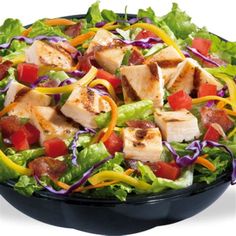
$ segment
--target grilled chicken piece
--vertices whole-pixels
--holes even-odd
[[[126,50],[128,50],[128,47],[106,47],[108,48],[104,48],[95,52],[95,59],[99,65],[107,71],[113,74],[115,73],[118,68],[120,68],[122,62],[125,54]]]
[[[64,105],[62,106],[61,111],[64,115],[71,118],[76,122],[80,123],[83,126],[89,128],[96,128],[97,126],[94,119],[96,115],[97,115],[102,112],[106,112],[110,110],[109,104],[104,100],[101,97],[101,96],[92,90],[88,88],[84,87],[79,87],[78,85],[73,91]]]
[[[19,117],[23,117],[28,118],[30,117],[30,110],[29,112],[30,105],[47,106],[51,103],[51,98],[47,95],[40,93],[25,86],[15,81],[13,81],[10,86],[6,94],[6,96],[4,105],[6,106],[13,102],[15,102],[18,104],[7,114],[11,115],[15,115]]]
[[[95,35],[94,37],[89,44],[89,46],[86,52],[87,54],[91,53],[94,49],[95,47],[102,46],[107,46],[113,43],[114,38],[116,38],[116,36],[108,31],[104,29],[99,29]]]
[[[161,67],[164,81],[165,84],[167,84],[171,78],[171,77],[176,70],[177,65],[184,60],[182,58],[173,46],[169,46],[161,50],[145,61],[148,63],[157,62],[160,67]]]
[[[143,161],[155,162],[160,160],[161,154],[163,149],[162,142],[161,134],[159,128],[139,129],[141,128],[124,128],[123,131],[123,137],[124,147],[123,151],[126,159],[133,159]]]
[[[172,93],[182,90],[189,94],[194,90],[198,90],[199,86],[203,83],[208,83],[216,85],[218,89],[222,89],[222,84],[218,82],[216,78],[215,78],[205,70],[199,66],[197,62],[193,59],[187,58],[177,66],[176,72],[175,72],[167,85],[167,89]]]
[[[40,143],[43,144],[43,142],[49,139],[57,137],[63,139],[67,139],[73,136],[74,134],[78,129],[72,126],[72,124],[67,121],[65,117],[59,114],[55,109],[51,107],[37,106],[32,106],[31,109],[31,122],[40,132]]]
[[[69,69],[71,68],[73,64],[73,60],[69,52],[68,51],[68,46],[67,46],[62,43],[50,43],[42,41],[37,40],[27,49],[26,50],[26,62],[28,63],[32,63],[41,66],[45,66],[58,67],[64,69]]]
[[[170,111],[164,112],[158,110],[158,108],[155,112],[155,120],[157,124],[161,130],[164,141],[165,140],[169,142],[178,142],[189,141],[200,136],[200,131],[198,125],[198,121],[196,117],[191,114],[188,110],[184,109],[177,111]]]
[[[154,107],[159,107],[163,106],[164,87],[164,83],[160,67],[155,63],[147,65],[143,65],[127,66],[121,67],[120,71],[122,76],[122,84],[125,102],[127,103],[129,102],[136,101],[144,99],[151,99],[154,103]]]

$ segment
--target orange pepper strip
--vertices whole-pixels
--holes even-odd
[[[87,39],[92,38],[95,34],[95,32],[90,31],[86,33],[78,36],[70,40],[70,44],[75,47],[79,45],[84,43]]]
[[[57,18],[53,19],[48,19],[44,21],[44,23],[50,26],[55,26],[59,25],[64,26],[68,26],[76,24],[77,23],[73,21],[68,19],[62,18]],[[30,33],[32,29],[32,27],[29,27],[29,28],[25,30],[22,32],[22,36],[26,36],[24,37],[28,36],[29,32]]]
[[[209,155],[205,154],[207,155],[199,156],[195,162],[197,164],[199,164],[205,167],[211,171],[214,172],[216,169],[215,165],[211,163],[211,162],[206,159],[206,157]]]
[[[110,97],[106,96],[102,96],[102,98],[108,102],[111,108],[111,120],[108,126],[106,131],[100,140],[102,142],[104,142],[109,138],[113,131],[116,125],[118,117],[118,109],[116,104]]]
[[[100,183],[96,185],[91,185],[84,187],[79,187],[72,192],[81,192],[83,191],[92,189],[97,188],[101,188],[106,186],[110,186],[110,185],[118,183],[120,181],[107,181],[109,182]],[[54,183],[58,186],[63,189],[68,190],[71,186],[66,184],[62,182],[53,180]],[[135,171],[132,169],[127,169],[125,172],[125,174],[130,175]]]
[[[14,103],[11,103],[0,111],[0,117],[1,117],[6,114],[13,109],[14,109],[14,108],[17,104],[13,102]]]

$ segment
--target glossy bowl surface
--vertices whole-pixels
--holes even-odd
[[[215,182],[209,185],[205,184],[195,184],[188,188],[181,190],[172,190],[156,195],[137,195],[129,196],[126,202],[121,202],[115,199],[102,199],[94,198],[80,194],[65,197],[56,195],[49,192],[43,191],[37,192],[31,197],[24,197],[13,190],[14,182],[10,181],[4,184],[0,184],[0,194],[12,205],[17,209],[27,215],[40,221],[57,226],[77,229],[83,231],[97,234],[116,235],[121,235],[135,233],[149,229],[156,226],[173,223],[190,217],[205,209],[221,196],[230,184],[230,172],[218,178]],[[67,16],[68,19],[77,18],[83,18],[85,15],[75,15],[71,16]],[[130,19],[136,15],[129,15]]]

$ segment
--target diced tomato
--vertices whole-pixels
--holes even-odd
[[[104,146],[105,145],[107,149],[110,154],[114,155],[116,151],[117,152],[122,151],[123,147],[123,141],[114,131],[109,138],[104,142]]]
[[[34,144],[38,142],[40,137],[40,133],[38,129],[36,127],[29,123],[27,123],[21,128],[23,128],[26,134],[27,138],[29,144]]]
[[[234,123],[228,116],[226,112],[223,110],[214,108],[206,107],[202,107],[200,111],[201,117],[201,121],[206,129],[207,128],[213,123],[216,123],[220,125],[223,129],[225,133],[226,132],[233,127]]]
[[[15,116],[5,116],[0,119],[0,125],[1,131],[4,137],[8,137],[8,138],[14,133],[20,129],[21,125],[19,119]]]
[[[168,97],[168,101],[170,106],[173,110],[177,110],[185,108],[186,109],[190,110],[192,107],[192,99],[187,93],[182,90],[173,94]]]
[[[17,71],[18,75],[18,79],[20,82],[29,83],[29,84],[33,83],[38,79],[38,75],[39,67],[37,65],[33,64],[25,63],[20,63],[22,64],[18,64]]]
[[[29,144],[27,138],[27,136],[24,129],[20,128],[19,130],[14,133],[11,137],[11,141],[13,146],[17,151],[21,151],[24,150],[29,149]]]
[[[150,37],[157,38],[156,34],[153,33],[153,32],[146,30],[142,30],[142,31],[138,33],[138,34],[135,38],[135,40],[138,40],[148,38]]]
[[[210,47],[211,49],[211,44],[212,44],[211,40],[207,39],[200,38],[196,38],[192,40],[192,47],[198,50],[199,52],[205,56],[207,56],[209,53]]]
[[[212,84],[204,83],[205,84],[201,84],[198,91],[198,97],[210,96],[214,96],[217,95],[217,86]]]
[[[44,176],[42,175],[47,175],[54,179],[56,179],[60,177],[66,171],[67,167],[66,163],[63,161],[58,160],[50,157],[40,157],[30,162],[29,165],[28,165],[31,170],[33,170],[33,174],[39,177]]]
[[[113,87],[115,89],[121,86],[121,80],[114,75],[110,73],[105,71],[106,70],[99,69],[97,72],[97,78],[103,79],[108,81]]]
[[[207,130],[204,136],[203,140],[208,140],[217,142],[219,140],[220,136],[219,132],[210,125]]]
[[[159,177],[168,179],[173,180],[175,180],[179,178],[181,173],[181,168],[179,167],[174,163],[168,163],[160,161],[159,161],[155,163],[150,163],[148,164],[151,168],[156,176]]]
[[[43,145],[45,148],[45,152],[47,156],[52,157],[56,157],[68,154],[68,149],[64,141],[58,138],[54,138],[49,140],[48,140],[43,143]]]

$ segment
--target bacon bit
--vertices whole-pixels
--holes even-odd
[[[213,108],[203,107],[200,112],[201,116],[201,120],[203,124],[206,128],[208,128],[210,124],[215,123],[219,124],[225,132],[226,132],[233,127],[234,123],[228,116],[226,112],[224,110]]]
[[[0,119],[0,126],[1,132],[2,132],[4,137],[9,137],[18,130],[19,130],[21,126],[20,121],[18,118],[19,117],[13,116],[5,116]]]
[[[155,123],[151,122],[152,121],[136,120],[131,120],[126,122],[127,126],[134,128],[146,129],[150,128],[154,128],[156,127]]]
[[[44,175],[48,175],[51,178],[56,180],[57,179],[67,170],[67,166],[65,162],[58,160],[54,158],[48,157],[40,157],[34,160],[29,163],[29,168],[33,171],[34,175],[35,175],[40,178],[40,177]]]
[[[143,64],[145,60],[143,56],[139,50],[135,48],[134,48],[131,55],[129,59],[129,65],[139,65]]]
[[[74,25],[70,25],[72,26],[67,27],[64,33],[69,36],[73,38],[79,35],[80,35],[82,27],[82,22],[79,22]]]
[[[5,78],[8,72],[8,70],[13,64],[12,62],[7,60],[8,61],[4,61],[4,62],[0,64],[0,81]]]

